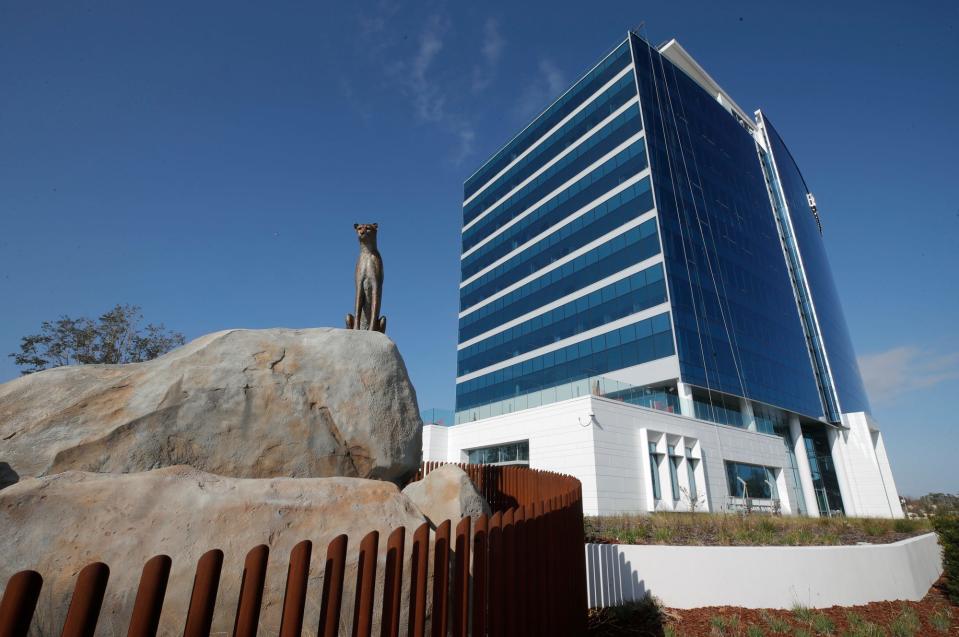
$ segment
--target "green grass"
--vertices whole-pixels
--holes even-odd
[[[853,612],[847,613],[847,621],[850,627],[847,632],[843,633],[843,637],[887,637],[887,633],[882,627],[867,621],[861,616]]]
[[[946,607],[940,607],[930,615],[929,620],[937,632],[943,633],[947,633],[951,626],[952,622],[951,620],[952,616],[950,609]]]
[[[762,611],[761,615],[768,628],[774,633],[782,633],[787,634],[791,632],[792,626],[788,621],[780,617],[771,614],[765,611]]]
[[[746,633],[746,637],[765,637],[765,633],[761,627],[755,625],[751,625],[747,627]]]
[[[653,514],[586,517],[585,522],[586,541],[603,540],[624,544],[725,545],[837,545],[861,542],[888,542],[931,531],[931,522],[926,519],[907,519],[893,520],[870,518],[811,518],[758,514],[658,512]]]
[[[897,617],[889,624],[889,630],[891,637],[913,637],[918,634],[921,624],[919,619],[914,610],[908,607],[903,607]]]
[[[814,612],[813,610],[800,603],[795,603],[792,608],[791,611],[797,620],[803,623],[807,624],[811,623]]]
[[[742,628],[740,619],[738,615],[734,615],[726,617],[716,615],[710,618],[711,634],[716,637],[739,637],[742,633]]]
[[[727,634],[727,627],[725,618],[718,616],[714,616],[710,618],[711,634],[720,637],[725,637]]]
[[[809,608],[801,604],[795,604],[791,610],[797,622],[803,624],[802,630],[807,630],[813,634],[821,636],[826,636],[833,635],[835,630],[835,623],[828,616],[821,612]]]
[[[833,634],[835,630],[835,623],[826,615],[822,613],[815,613],[812,618],[811,625],[812,630],[818,635],[824,636]]]

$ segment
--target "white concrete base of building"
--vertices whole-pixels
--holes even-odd
[[[919,601],[942,574],[941,554],[935,533],[930,533],[892,544],[818,547],[701,547],[642,545],[604,545],[590,544],[586,546],[589,607],[614,606],[642,599],[648,592],[670,608],[695,608],[726,605],[748,608],[788,609],[798,604],[813,608],[859,605],[879,601],[904,600]]]
[[[745,508],[748,500],[730,495],[726,466],[732,462],[770,468],[772,498],[764,500],[751,493],[747,505],[789,514],[818,515],[817,503],[811,502],[812,480],[798,421],[793,429],[801,437],[788,444],[782,437],[647,408],[599,396],[588,395],[454,426],[426,425],[423,430],[423,459],[432,461],[467,462],[469,450],[521,442],[528,443],[529,467],[573,475],[583,483],[584,512],[588,515],[674,511],[719,511]],[[865,413],[845,415],[849,429],[838,431],[830,442],[847,516],[903,517],[880,433]],[[786,445],[793,444],[792,455]]]

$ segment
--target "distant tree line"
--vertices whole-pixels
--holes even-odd
[[[959,494],[937,493],[930,493],[918,498],[914,498],[904,497],[904,507],[908,514],[920,517],[930,517],[934,515],[959,515]]]
[[[38,333],[21,337],[20,351],[9,354],[14,360],[23,375],[58,366],[81,364],[112,364],[141,362],[153,359],[185,343],[184,334],[167,330],[163,324],[142,324],[143,318],[140,306],[127,304],[116,306],[95,320],[85,317],[74,318],[64,315],[54,321],[43,321]]]

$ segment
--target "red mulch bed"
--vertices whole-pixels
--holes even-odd
[[[591,611],[589,635],[600,636],[633,635],[662,637],[667,627],[678,637],[746,636],[748,626],[761,627],[765,636],[793,635],[796,629],[805,629],[809,635],[845,635],[850,628],[848,621],[849,614],[854,613],[866,621],[885,628],[887,635],[889,627],[905,608],[911,608],[919,619],[920,627],[914,634],[920,636],[959,635],[959,606],[950,603],[940,588],[941,581],[919,602],[900,601],[871,603],[862,606],[815,609],[811,612],[824,614],[832,620],[834,627],[833,631],[817,633],[808,622],[804,622],[791,610],[763,610],[724,606],[692,609],[658,609],[650,605],[638,605],[626,612]],[[930,621],[931,615],[945,607],[951,610],[951,626],[947,632],[939,632]],[[785,620],[791,627],[787,632],[773,632],[769,622],[770,617]],[[724,630],[714,630],[714,620],[718,617],[728,621],[731,617],[738,627],[729,626]]]

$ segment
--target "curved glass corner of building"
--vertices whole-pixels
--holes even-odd
[[[762,123],[766,132],[791,223],[792,232],[801,261],[801,267],[812,303],[815,320],[820,333],[830,376],[838,399],[838,411],[845,413],[870,411],[869,403],[830,266],[819,222],[811,210],[808,197],[809,190],[796,163],[782,139],[765,114],[761,114]]]

